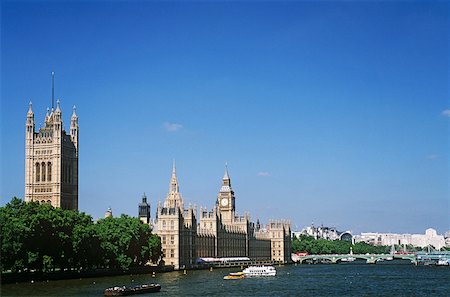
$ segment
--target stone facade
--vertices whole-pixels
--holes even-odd
[[[65,209],[78,210],[78,133],[79,129],[78,124],[78,119],[74,106],[70,127],[70,134],[66,134],[63,126],[62,117],[59,101],[58,100],[56,110],[47,111],[44,126],[40,128],[38,132],[35,132],[35,122],[31,101],[27,112],[26,131],[25,158],[25,201],[37,201],[41,203],[48,203],[55,207],[59,207]]]
[[[247,212],[243,217],[235,214],[235,197],[227,169],[222,180],[222,184],[215,205],[212,210],[200,207],[198,215],[196,206],[189,205],[185,210],[184,202],[180,192],[174,164],[168,194],[163,205],[159,202],[157,208],[154,229],[161,238],[163,253],[163,260],[166,265],[173,265],[176,269],[189,268],[196,264],[196,259],[201,258],[247,257],[253,260],[271,260],[285,262],[290,262],[291,246],[291,232],[290,223],[286,221],[271,221],[266,228],[262,228],[258,220],[256,224],[250,221],[250,216]]]

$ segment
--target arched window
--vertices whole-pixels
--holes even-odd
[[[46,167],[45,162],[42,162],[41,167],[42,165],[42,181],[44,182],[46,179]]]
[[[51,200],[47,200],[47,203],[50,204],[51,204]]]
[[[40,164],[38,163],[36,163],[36,182],[39,182],[40,180]]]
[[[50,181],[51,181],[52,177],[52,164],[53,163],[49,162],[47,164],[47,180]]]

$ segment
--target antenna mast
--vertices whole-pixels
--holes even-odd
[[[52,71],[52,111],[54,108],[54,71]]]

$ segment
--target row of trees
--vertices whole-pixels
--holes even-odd
[[[2,271],[10,270],[14,272],[35,270],[46,272],[56,269],[63,270],[67,269],[86,270],[98,268],[119,268],[126,269],[133,266],[142,266],[149,262],[157,263],[162,255],[160,238],[151,232],[149,225],[143,223],[138,219],[123,215],[117,218],[110,217],[105,219],[101,219],[94,223],[92,217],[83,213],[55,208],[48,204],[26,203],[22,200],[14,197],[11,202],[0,208],[1,259]]]
[[[338,240],[330,241],[332,240],[319,239],[317,240],[310,236],[305,235],[301,235],[300,238],[294,236],[292,243],[292,248],[293,252],[307,252],[310,254],[348,254],[351,246],[353,250],[353,253],[358,254],[367,254],[365,253],[375,254],[390,253],[390,246],[375,246],[368,244],[364,242],[360,242],[353,244],[348,241]]]

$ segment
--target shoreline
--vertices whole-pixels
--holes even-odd
[[[160,273],[188,270],[201,270],[216,269],[257,265],[279,265],[294,264],[292,263],[282,263],[278,261],[248,261],[244,262],[212,263],[199,264],[189,267],[176,269],[172,266],[156,266],[134,267],[127,270],[117,269],[97,269],[97,270],[81,272],[77,271],[53,272],[47,273],[41,272],[1,273],[0,277],[1,279],[1,284],[7,284],[33,282],[43,282],[53,280],[64,280],[84,278],[106,277],[124,275],[134,275]]]

